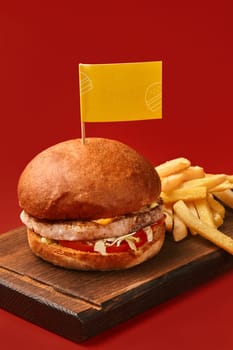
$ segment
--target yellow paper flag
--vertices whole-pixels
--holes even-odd
[[[79,64],[79,71],[80,93],[81,122],[99,122],[122,121],[128,121],[150,119],[157,119],[162,118],[162,61],[155,61],[153,62],[121,63],[113,64]]]

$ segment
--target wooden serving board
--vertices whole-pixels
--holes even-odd
[[[0,235],[0,307],[44,328],[76,342],[80,342],[167,300],[233,267],[233,257],[200,237],[190,237],[178,243],[174,242],[171,236],[167,234],[164,247],[156,257],[138,266],[128,270],[111,272],[94,272],[68,271],[45,262],[33,255],[28,247],[25,228],[21,227],[4,234]],[[228,211],[226,219],[221,230],[233,237],[233,213]]]

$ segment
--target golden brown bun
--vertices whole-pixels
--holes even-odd
[[[160,250],[164,242],[165,234],[165,224],[156,226],[156,231],[154,234],[159,238],[154,242],[146,243],[134,253],[134,251],[118,253],[111,253],[107,255],[102,255],[98,253],[83,252],[62,246],[58,244],[46,244],[41,242],[41,236],[28,229],[27,232],[29,245],[34,254],[46,261],[58,266],[69,269],[84,270],[97,270],[101,271],[125,269],[135,266],[155,256]]]
[[[26,212],[34,217],[53,220],[64,219],[79,219],[86,220],[117,216],[136,211],[155,200],[160,194],[161,186],[159,177],[154,168],[148,161],[134,150],[126,145],[117,141],[100,138],[87,138],[84,146],[81,139],[69,140],[55,145],[45,150],[36,156],[26,167],[21,175],[18,185],[18,192],[19,204]]]

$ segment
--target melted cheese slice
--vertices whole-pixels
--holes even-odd
[[[92,221],[95,222],[98,224],[102,225],[106,225],[112,222],[113,222],[114,218],[104,218],[100,219],[94,220]]]

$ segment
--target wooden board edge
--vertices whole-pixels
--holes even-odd
[[[161,277],[154,283],[150,281],[133,289],[128,291],[121,296],[116,297],[105,302],[101,310],[97,313],[93,310],[89,310],[81,313],[84,328],[85,340],[107,330],[140,314],[196,287],[233,268],[233,257],[220,250],[216,250],[209,255],[201,258],[197,261],[191,262],[191,274],[190,271],[190,263],[177,269],[167,275]]]
[[[233,267],[233,257],[220,249],[216,249],[210,253],[190,263],[181,266],[155,280],[149,281],[128,291],[121,295],[110,299],[102,304],[102,308],[98,310],[90,307],[86,310],[76,314],[67,311],[65,312],[44,300],[35,297],[33,298],[23,290],[17,289],[17,276],[14,276],[15,280],[15,286],[5,282],[0,277],[0,307],[26,320],[77,343],[80,343],[138,315],[158,305],[207,281],[216,276],[225,272]],[[33,310],[33,312],[28,312],[21,307],[26,304],[28,310]],[[12,304],[13,299],[18,302]],[[68,327],[63,327],[65,323]],[[62,322],[58,322],[59,318]]]
[[[27,285],[27,282],[22,280],[20,275],[11,271],[5,270],[4,273],[4,277],[0,277],[0,308],[4,309],[9,312],[25,320],[65,338],[69,339],[75,342],[83,342],[87,337],[84,332],[83,321],[79,314],[71,311],[54,302],[48,301],[47,299],[35,294],[34,296],[26,291],[28,288],[24,288],[24,284]],[[37,289],[39,289],[39,283],[37,283]],[[46,287],[42,286],[43,290]],[[6,277],[8,273],[9,278]]]

